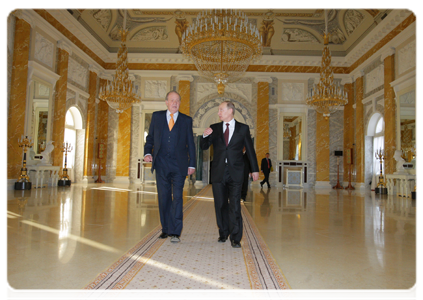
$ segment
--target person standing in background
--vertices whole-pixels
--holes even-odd
[[[143,161],[152,162],[151,172],[156,171],[156,180],[158,196],[160,219],[162,227],[162,232],[159,238],[164,239],[170,236],[172,244],[180,242],[180,237],[183,225],[183,189],[186,176],[194,173],[196,164],[196,157],[192,126],[192,118],[179,112],[179,108],[181,101],[179,93],[172,91],[166,94],[166,102],[167,110],[154,112],[152,118],[144,149],[145,156]]]
[[[268,188],[270,188],[269,179],[269,175],[271,170],[272,164],[272,163],[269,157],[270,156],[269,153],[266,153],[266,157],[262,159],[261,164],[261,171],[264,175],[265,176],[264,180],[260,182],[261,187],[263,187],[264,183],[267,183]]]

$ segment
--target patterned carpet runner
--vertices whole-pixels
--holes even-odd
[[[244,235],[241,243],[242,249],[232,249],[229,239],[226,243],[217,243],[218,231],[216,223],[211,185],[209,185],[184,205],[184,226],[180,243],[172,244],[169,238],[164,240],[158,239],[161,232],[161,226],[158,226],[123,256],[88,285],[84,289],[273,289],[288,289],[289,287],[283,275],[263,240],[246,208],[242,204],[242,212],[244,224]]]

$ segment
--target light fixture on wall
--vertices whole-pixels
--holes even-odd
[[[196,20],[186,30],[183,34],[180,48],[185,57],[193,60],[198,71],[201,75],[214,81],[217,85],[219,95],[223,93],[227,83],[239,79],[245,72],[252,60],[256,59],[262,55],[262,44],[260,34],[256,26],[249,22],[248,17],[242,12],[238,10],[228,9],[211,9],[200,12],[197,16]]]
[[[107,81],[107,85],[100,87],[99,99],[107,102],[110,107],[118,113],[121,113],[136,103],[140,103],[141,99],[134,90],[132,82],[129,78],[127,53],[126,40],[128,30],[126,30],[126,16],[127,12],[125,9],[123,28],[120,32],[121,34],[121,46],[117,55],[116,72],[112,81]]]
[[[339,83],[334,82],[333,70],[331,64],[331,53],[328,46],[329,42],[329,37],[326,10],[325,11],[325,32],[323,36],[324,40],[324,47],[323,51],[319,83],[315,84],[306,101],[307,105],[308,105],[318,112],[323,114],[324,118],[327,120],[331,114],[338,110],[342,106],[348,104],[348,94]]]

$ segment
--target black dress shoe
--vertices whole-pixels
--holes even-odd
[[[219,237],[218,240],[219,243],[222,243],[226,242],[227,238],[228,237]]]
[[[231,241],[231,246],[234,248],[241,248],[241,246],[240,242],[235,241]]]
[[[263,187],[263,183],[260,183],[261,187]]]
[[[169,236],[167,235],[169,234],[162,232],[160,236],[158,237],[161,239],[165,239]]]

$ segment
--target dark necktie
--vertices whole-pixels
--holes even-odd
[[[226,129],[224,133],[224,135],[226,146],[228,146],[229,138],[229,123],[226,123],[227,128]]]
[[[268,167],[269,170],[270,168],[270,164],[269,159],[267,159]]]

